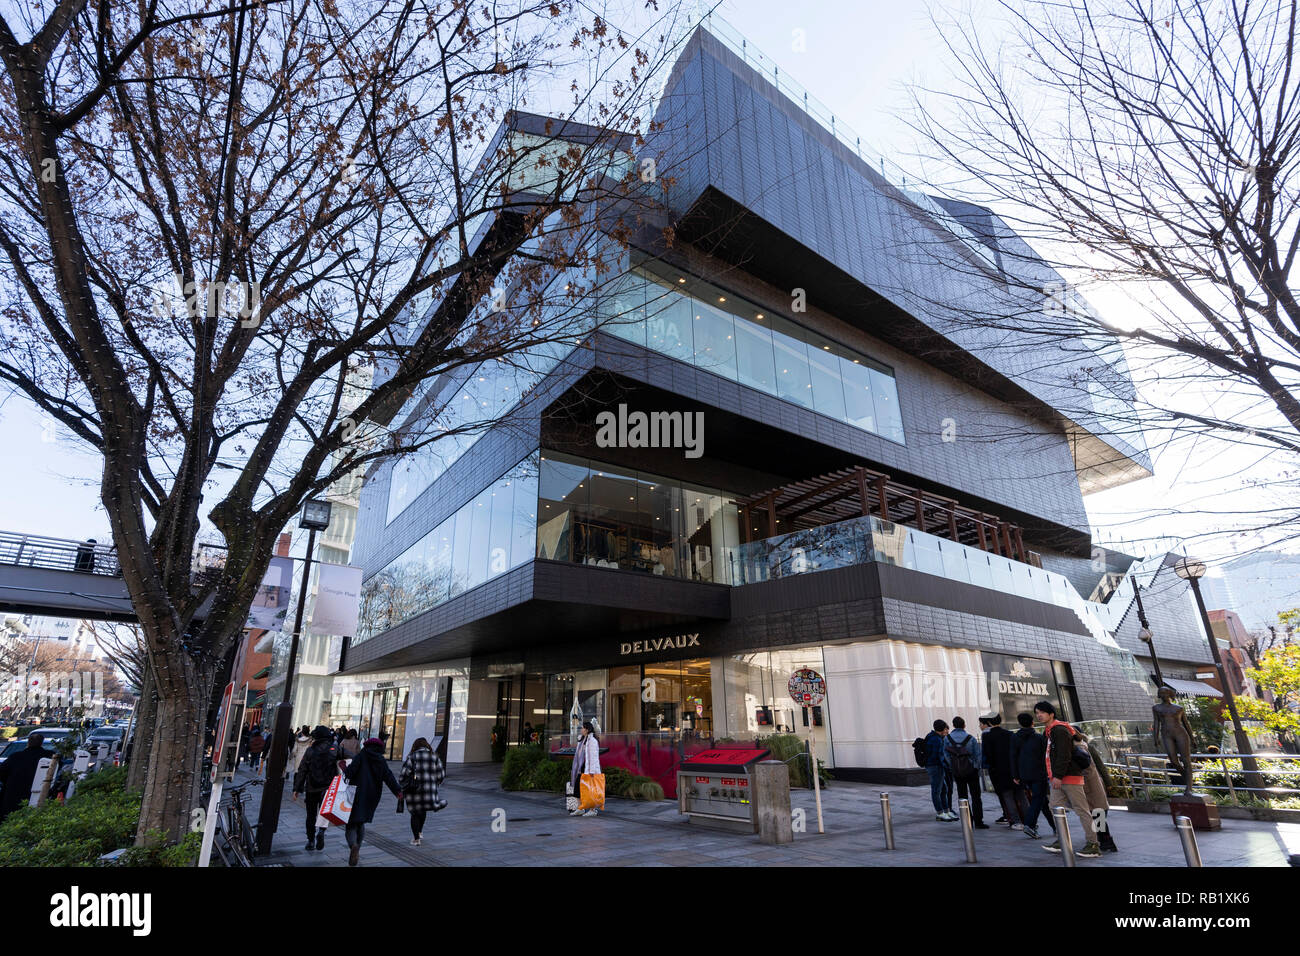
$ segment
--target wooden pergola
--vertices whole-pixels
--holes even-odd
[[[739,502],[743,543],[789,532],[871,515],[1033,565],[1024,544],[1020,527],[999,517],[964,506],[956,500],[895,481],[885,474],[861,466],[794,482],[754,495]]]

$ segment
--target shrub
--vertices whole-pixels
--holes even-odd
[[[527,789],[541,791],[547,791],[557,793],[563,793],[570,778],[571,760],[558,761],[548,759],[536,764],[528,781],[529,785]]]
[[[644,778],[637,777],[623,767],[603,767],[606,783],[606,796],[628,797],[628,791],[633,782]]]
[[[507,735],[507,729],[504,725],[496,724],[491,728],[491,759],[495,762],[502,762],[508,750]]]
[[[118,861],[118,865],[134,867],[195,867],[201,848],[203,835],[201,831],[188,833],[179,843],[173,844],[166,842],[163,831],[153,831],[145,846],[129,848]]]
[[[639,776],[634,776],[625,794],[630,798],[638,800],[655,801],[665,800],[665,794],[661,785],[656,781],[650,778]]]
[[[756,744],[771,751],[772,758],[784,761],[788,767],[791,787],[809,788],[813,785],[808,773],[809,760],[805,753],[804,740],[795,734],[779,734],[756,738]],[[822,759],[817,760],[821,786],[825,787],[831,776]]]
[[[130,845],[137,825],[140,807],[140,795],[123,790],[120,784],[115,787],[106,786],[92,787],[89,792],[80,791],[64,804],[51,801],[39,808],[23,807],[9,816],[0,828],[0,866],[91,866],[102,854]]]
[[[529,789],[527,782],[539,762],[543,762],[549,759],[547,754],[541,745],[527,745],[510,749],[505,755],[500,780],[504,790],[522,790]]]

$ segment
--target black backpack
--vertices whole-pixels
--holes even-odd
[[[969,777],[976,773],[972,754],[967,748],[967,743],[973,738],[968,735],[961,744],[954,745],[950,736],[945,742],[945,751],[948,756],[950,769],[953,776],[959,778]]]
[[[913,741],[912,746],[914,757],[918,766],[923,767],[927,766],[928,760],[928,755],[924,738],[918,737]]]
[[[316,791],[324,791],[338,773],[337,764],[339,757],[337,750],[331,743],[324,746],[315,745],[309,749],[305,757],[305,789]]]

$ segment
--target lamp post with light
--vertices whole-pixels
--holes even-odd
[[[298,599],[286,670],[283,698],[276,708],[270,752],[267,762],[266,779],[259,814],[257,837],[258,853],[266,854],[270,852],[274,834],[277,828],[284,787],[284,774],[293,722],[292,692],[295,666],[297,656],[317,532],[326,529],[330,523],[331,503],[323,499],[310,499],[304,505],[299,526],[309,530],[305,559],[299,588]]]
[[[1191,585],[1205,634],[1209,643],[1224,700],[1233,724],[1235,740],[1245,773],[1247,789],[1263,792],[1263,780],[1248,737],[1241,723],[1230,686],[1227,680],[1220,651],[1210,623],[1199,585],[1199,580],[1206,572],[1205,562],[1183,556],[1174,565],[1175,573],[1181,578],[1188,581]]]

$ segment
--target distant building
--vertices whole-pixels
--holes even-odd
[[[1279,612],[1300,607],[1300,555],[1269,551],[1259,551],[1233,559],[1210,571],[1203,580],[1202,584],[1207,606],[1235,611],[1247,631],[1253,632],[1277,625]]]

